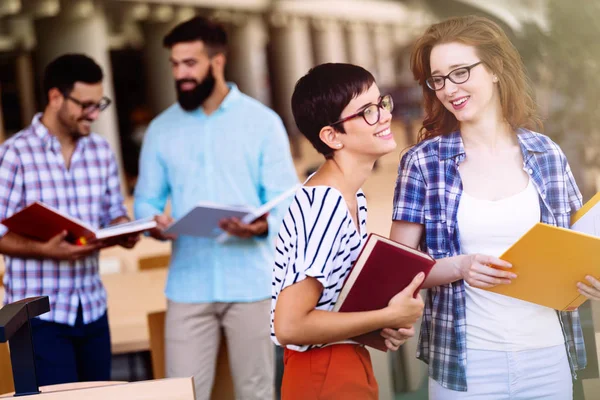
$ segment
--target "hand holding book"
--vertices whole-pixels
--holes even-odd
[[[174,220],[172,217],[164,214],[160,214],[162,215],[157,215],[153,218],[156,222],[156,227],[149,231],[150,236],[160,241],[173,240],[177,238],[177,235],[173,233],[165,233],[169,226],[173,224]]]
[[[458,267],[463,280],[467,282],[472,287],[484,289],[490,288],[502,284],[510,284],[512,279],[516,279],[517,275],[511,272],[499,268],[510,268],[513,266],[508,262],[495,257],[480,254],[462,255]]]
[[[39,256],[43,258],[58,260],[74,261],[87,256],[99,250],[103,245],[102,241],[89,244],[74,244],[67,241],[68,232],[65,230],[39,245]]]
[[[391,327],[396,328],[407,328],[412,326],[421,316],[423,311],[424,305],[423,301],[419,293],[419,289],[425,278],[425,272],[419,272],[413,279],[410,284],[392,298],[388,304],[388,308],[391,318],[390,317]]]
[[[221,220],[219,224],[219,227],[230,235],[245,239],[265,234],[268,230],[268,223],[267,219],[268,213],[261,216],[252,222],[248,223],[243,222],[237,218],[229,218]]]
[[[402,345],[409,339],[415,335],[414,325],[409,328],[404,328],[396,329],[386,328],[382,329],[381,335],[385,340],[385,344],[389,350],[393,351],[397,351],[401,345]]]
[[[585,283],[579,282],[577,284],[578,292],[582,295],[589,299],[594,300],[600,300],[600,281],[591,276],[587,275],[586,278]]]

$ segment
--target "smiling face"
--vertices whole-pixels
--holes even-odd
[[[341,133],[337,132],[335,136],[337,140],[332,146],[335,150],[339,141],[340,146],[345,152],[349,152],[356,156],[379,157],[392,151],[396,148],[396,143],[390,128],[392,117],[391,112],[379,107],[380,116],[379,121],[373,125],[369,125],[363,116],[356,116],[343,123],[345,133]],[[370,105],[379,104],[381,98],[381,94],[376,84],[373,84],[369,89],[351,100],[341,113],[340,120],[364,110]],[[366,119],[373,120],[373,116],[368,115]]]
[[[482,63],[471,68],[469,78],[463,83],[457,84],[447,79],[443,88],[435,92],[438,99],[456,118],[462,124],[476,122],[490,113],[501,113],[500,99],[496,83],[497,79],[492,72],[488,70],[486,64]],[[481,61],[475,47],[455,42],[435,45],[430,53],[430,67],[432,76],[446,76],[457,68],[470,66]]]
[[[102,83],[90,84],[76,81],[67,98],[61,95],[61,105],[57,113],[57,119],[64,129],[71,134],[72,139],[77,139],[81,137],[88,136],[91,132],[91,124],[100,116],[100,110],[91,106],[89,111],[87,106],[98,104],[103,99],[103,88]]]

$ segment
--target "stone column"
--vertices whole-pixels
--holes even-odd
[[[303,18],[282,14],[273,14],[271,18],[272,29],[271,34],[271,57],[273,65],[273,77],[271,81],[274,88],[274,100],[273,105],[282,117],[292,140],[292,149],[295,156],[300,156],[300,150],[296,138],[298,131],[291,110],[291,97],[297,80],[308,72],[313,65],[309,21]]]
[[[328,19],[317,19],[312,22],[313,32],[313,39],[315,62],[317,64],[332,62],[337,63],[346,63],[348,59],[343,27],[339,21]]]
[[[30,52],[23,52],[18,54],[16,60],[16,72],[17,84],[19,95],[19,100],[21,112],[21,122],[23,127],[28,126],[31,122],[34,115],[38,110],[35,99],[35,89],[34,85],[35,81],[35,74]]]
[[[175,85],[169,60],[169,50],[163,47],[163,39],[180,21],[175,19],[176,14],[174,7],[166,5],[153,6],[147,23],[143,24],[143,28],[145,40],[144,53],[146,64],[148,95],[148,103],[154,113],[158,114],[176,102],[176,94]]]
[[[241,91],[268,106],[272,105],[269,82],[269,74],[267,58],[267,51],[268,33],[263,18],[257,15],[232,14],[227,22],[229,26],[229,52],[227,64],[228,77],[238,85]]]
[[[120,141],[117,119],[117,106],[114,102],[114,96],[112,70],[108,50],[108,41],[109,35],[103,8],[91,1],[82,0],[65,7],[57,17],[38,20],[36,26],[38,37],[39,72],[40,76],[48,63],[62,54],[75,52],[85,54],[92,58],[102,67],[104,74],[103,86],[105,95],[113,100],[113,104],[103,112],[93,126],[93,130],[106,138],[114,151],[118,160],[122,184],[124,182],[123,175]],[[123,191],[126,187],[122,185]]]
[[[351,22],[346,25],[347,35],[347,41],[349,60],[350,63],[361,66],[376,75],[375,64],[375,59],[373,49],[372,35],[366,23],[356,22]]]
[[[376,68],[374,72],[379,86],[383,88],[389,88],[394,86],[396,82],[396,72],[395,63],[396,65],[395,44],[393,38],[393,32],[391,27],[386,25],[376,25],[372,30],[373,47],[375,54],[375,58]]]

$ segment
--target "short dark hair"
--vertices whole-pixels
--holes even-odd
[[[176,44],[185,42],[202,41],[207,49],[209,56],[219,53],[226,53],[227,47],[227,35],[223,26],[216,22],[200,16],[196,17],[181,23],[173,28],[163,39],[163,46],[170,49]]]
[[[60,56],[49,63],[46,67],[44,72],[43,83],[44,96],[46,103],[48,100],[48,93],[50,89],[56,88],[64,95],[68,95],[73,89],[76,82],[80,82],[88,84],[96,84],[102,82],[103,78],[103,73],[101,67],[91,58],[83,54],[68,53]]]
[[[373,75],[362,67],[350,64],[338,63],[326,63],[314,67],[296,83],[291,102],[293,115],[297,126],[300,131],[312,144],[318,152],[330,159],[334,151],[322,141],[319,136],[321,129],[339,120],[342,112],[352,99],[368,90],[375,82]],[[343,126],[340,124],[333,127],[340,132],[345,133]]]

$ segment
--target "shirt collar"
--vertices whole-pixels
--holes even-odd
[[[526,129],[520,128],[517,135],[519,140],[520,145],[522,150],[530,152],[541,153],[548,151],[547,146],[542,139],[531,131]]]
[[[464,155],[465,153],[463,141],[459,131],[456,131],[449,134],[440,136],[439,149],[440,159],[445,160],[450,158],[454,158],[460,155]]]
[[[231,82],[227,82],[227,85],[229,89],[228,93],[220,104],[219,109],[221,109],[225,110],[229,107],[239,98],[241,93],[238,88],[236,84]]]
[[[37,137],[41,140],[45,148],[50,145],[53,137],[49,132],[47,128],[41,121],[42,113],[36,113],[33,118],[31,125],[32,125],[33,131]]]
[[[440,136],[439,149],[440,159],[443,160],[456,157],[465,154],[464,145],[459,131],[456,131],[449,134]],[[517,131],[517,137],[523,153],[527,152],[542,153],[548,151],[542,140],[532,132],[526,129],[520,128]]]
[[[44,114],[40,112],[35,114],[32,120],[32,127],[35,134],[42,142],[44,149],[53,149],[55,150],[60,149],[60,144],[58,140],[54,135],[50,133],[47,127],[42,123],[41,118]],[[84,146],[86,141],[89,136],[80,137],[77,143],[77,147],[80,146]]]

